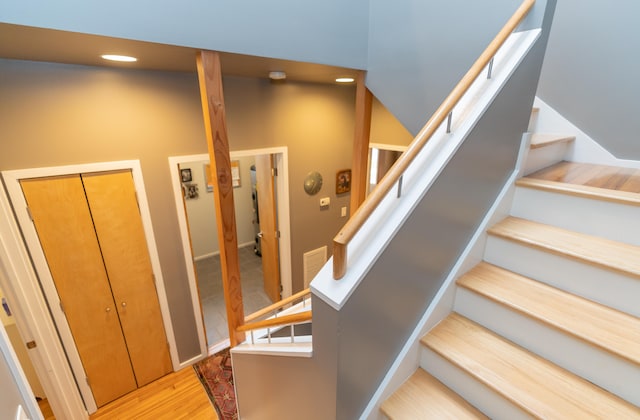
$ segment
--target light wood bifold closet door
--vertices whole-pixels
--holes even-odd
[[[21,185],[34,222],[35,227],[97,406],[101,406],[171,371],[171,363],[142,224],[130,170],[95,174],[83,174],[22,180]]]
[[[131,171],[120,171],[95,175],[86,173],[82,175],[87,198],[100,244],[107,273],[112,289],[137,382],[139,387],[147,384],[171,371],[171,362],[162,318],[155,287],[155,282],[132,178]]]
[[[100,406],[136,388],[136,383],[104,265],[80,176],[75,175],[53,178],[40,178],[20,181],[27,202],[65,314],[97,405]],[[57,301],[48,303],[56,306]]]

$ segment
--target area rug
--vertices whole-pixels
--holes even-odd
[[[238,420],[232,369],[230,350],[227,348],[195,364],[194,368],[209,397],[217,411],[219,419],[224,420]]]

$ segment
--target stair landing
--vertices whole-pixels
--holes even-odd
[[[640,169],[615,167],[611,166],[583,163],[569,162],[563,161],[528,175],[527,178],[558,182],[631,193],[640,194]]]

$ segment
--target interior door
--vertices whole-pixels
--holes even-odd
[[[82,174],[85,191],[98,237],[107,273],[117,308],[134,372],[139,388],[172,371],[172,366],[147,245],[138,205],[131,170],[113,172],[92,174]]]
[[[136,383],[105,269],[81,179],[79,175],[24,180],[20,182],[27,203],[67,320],[96,403],[99,407],[137,388]],[[59,302],[49,302],[51,306]]]
[[[272,156],[269,153],[264,155],[257,155],[255,158],[256,176],[256,186],[258,202],[258,207],[260,223],[260,233],[264,286],[265,292],[273,302],[280,301],[280,279],[278,241],[278,232],[276,210],[276,203],[274,179],[274,169]]]

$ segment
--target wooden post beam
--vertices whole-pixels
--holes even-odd
[[[362,70],[356,77],[356,102],[355,125],[355,133],[352,162],[352,180],[350,202],[350,215],[353,215],[366,198],[367,184],[368,161],[372,108],[372,93],[366,88],[365,81],[365,74]]]
[[[238,327],[244,324],[244,316],[241,286],[237,239],[229,144],[226,126],[226,115],[225,111],[220,58],[218,52],[208,51],[201,51],[197,56],[197,67],[206,134],[210,160],[211,178],[214,188],[214,196],[220,251],[223,287],[226,306],[230,343],[232,347],[245,340],[245,333],[237,331]]]

